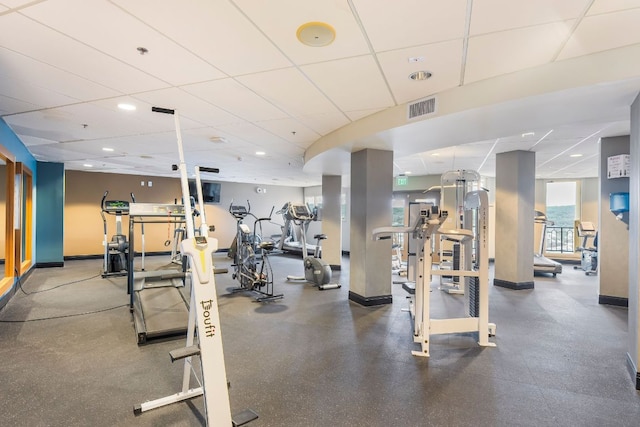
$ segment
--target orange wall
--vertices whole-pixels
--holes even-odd
[[[108,190],[107,200],[130,200],[130,192],[134,193],[138,203],[174,203],[175,199],[181,200],[180,180],[176,178],[113,174],[93,172],[74,171],[68,170],[65,175],[64,248],[64,256],[102,255],[104,251],[103,243],[104,237],[100,203],[103,193]],[[236,221],[228,212],[229,203],[246,205],[250,200],[252,211],[259,217],[268,215],[273,206],[277,211],[288,201],[303,202],[303,191],[301,187],[292,187],[260,185],[266,192],[256,193],[257,185],[223,182],[221,188],[221,204],[204,205],[208,224],[217,228],[209,235],[218,239],[220,248],[228,248],[236,232]],[[170,251],[172,246],[165,246],[164,242],[173,237],[173,225],[161,224],[145,224],[145,249],[148,253]],[[280,233],[282,218],[274,213],[273,218],[274,224],[265,224],[264,235]],[[107,240],[116,232],[114,215],[106,215],[108,221]],[[136,225],[135,250],[141,251],[140,225]],[[123,232],[128,238],[129,228],[128,217],[123,217]],[[246,221],[251,227],[254,221]],[[148,181],[152,181],[152,186],[148,187]],[[144,186],[140,186],[142,181],[146,182]]]

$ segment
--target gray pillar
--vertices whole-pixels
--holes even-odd
[[[637,96],[631,107],[631,133],[630,140],[631,174],[629,181],[630,200],[629,229],[630,242],[629,247],[629,272],[628,279],[629,283],[628,312],[628,360],[635,383],[636,389],[640,390],[640,373],[638,369],[638,365],[640,354],[640,314],[639,310],[640,292],[639,282],[640,278],[640,235],[640,162],[640,117],[640,96]]]
[[[371,149],[365,149],[352,154],[351,159],[350,268],[350,286],[349,299],[364,306],[387,304],[392,302],[391,289],[391,240],[373,241],[372,232],[374,228],[390,225],[392,218],[393,152]]]
[[[322,242],[322,259],[329,264],[333,270],[341,270],[342,241],[341,197],[341,176],[333,176],[323,175],[322,180],[322,198],[323,202],[322,213],[322,233],[326,235],[327,239]]]
[[[629,232],[628,227],[629,217],[628,213],[623,214],[622,220],[616,219],[616,215],[610,211],[610,193],[629,192],[629,177],[612,178],[608,176],[607,167],[609,157],[624,154],[629,154],[630,142],[629,136],[601,138],[600,146],[600,204],[598,236],[599,303],[623,306],[627,306],[629,293],[629,266],[628,262],[629,250]]]
[[[495,231],[495,264],[494,285],[517,290],[534,288],[533,276],[534,246],[534,214],[535,192],[535,153],[527,151],[514,151],[496,154],[496,193],[495,204],[496,208]]]

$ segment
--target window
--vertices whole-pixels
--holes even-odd
[[[565,182],[548,182],[546,185],[546,218],[547,216],[545,251],[559,253],[574,253],[574,222],[576,218],[577,184],[574,180]]]

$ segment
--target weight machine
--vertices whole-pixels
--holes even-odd
[[[446,221],[453,222],[453,229],[460,229],[469,228],[471,223],[464,206],[465,197],[469,192],[479,190],[480,176],[477,171],[467,170],[454,170],[445,172],[441,176],[440,210],[454,211],[454,215]],[[439,256],[440,260],[439,265],[441,270],[459,270],[461,265],[465,264],[472,255],[472,247],[468,245],[462,245],[457,241],[441,236],[439,244],[440,251]],[[440,290],[453,294],[465,294],[465,283],[459,276],[451,275],[440,275]],[[449,198],[453,198],[453,202],[449,202]]]
[[[448,217],[447,211],[438,211],[437,207],[430,203],[420,203],[417,217],[412,227],[381,227],[373,230],[373,239],[384,239],[397,232],[409,233],[411,239],[416,240],[419,245],[415,259],[416,280],[415,294],[409,297],[409,310],[412,321],[414,342],[421,345],[420,351],[411,351],[414,356],[430,357],[430,335],[458,333],[478,332],[478,345],[492,347],[496,344],[489,341],[489,337],[495,335],[496,325],[488,322],[488,288],[489,284],[488,271],[488,198],[485,190],[476,190],[466,194],[464,200],[464,209],[474,211],[473,218],[476,223],[472,229],[446,229],[441,227]],[[430,287],[432,275],[441,276],[446,274],[454,274],[464,279],[466,287],[464,306],[465,317],[456,318],[430,319]],[[475,253],[475,262],[471,262],[471,257],[466,258],[467,262],[455,270],[433,269],[433,243],[436,236],[460,244],[465,249],[469,245]]]
[[[206,425],[219,426],[241,426],[259,417],[252,411],[246,410],[232,418],[231,413],[224,359],[223,348],[212,258],[212,254],[217,248],[217,239],[203,235],[195,236],[194,224],[189,203],[184,204],[187,238],[181,242],[180,248],[183,255],[187,256],[189,266],[188,277],[191,283],[191,292],[187,338],[184,348],[170,352],[171,361],[184,360],[183,381],[181,391],[176,394],[134,406],[134,413],[138,414],[152,409],[202,396],[204,400],[205,419]],[[174,115],[180,163],[179,167],[183,200],[188,200],[189,193],[187,172],[184,157],[178,116],[175,110],[153,107],[151,111]],[[192,371],[197,379],[196,372],[192,367],[193,356],[199,356],[201,372],[198,387],[190,387]],[[202,192],[198,191],[199,202],[202,206]],[[197,343],[193,340],[197,332]]]

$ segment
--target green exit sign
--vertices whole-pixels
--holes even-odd
[[[408,177],[404,176],[398,176],[396,180],[396,184],[399,186],[406,186],[408,183]]]

